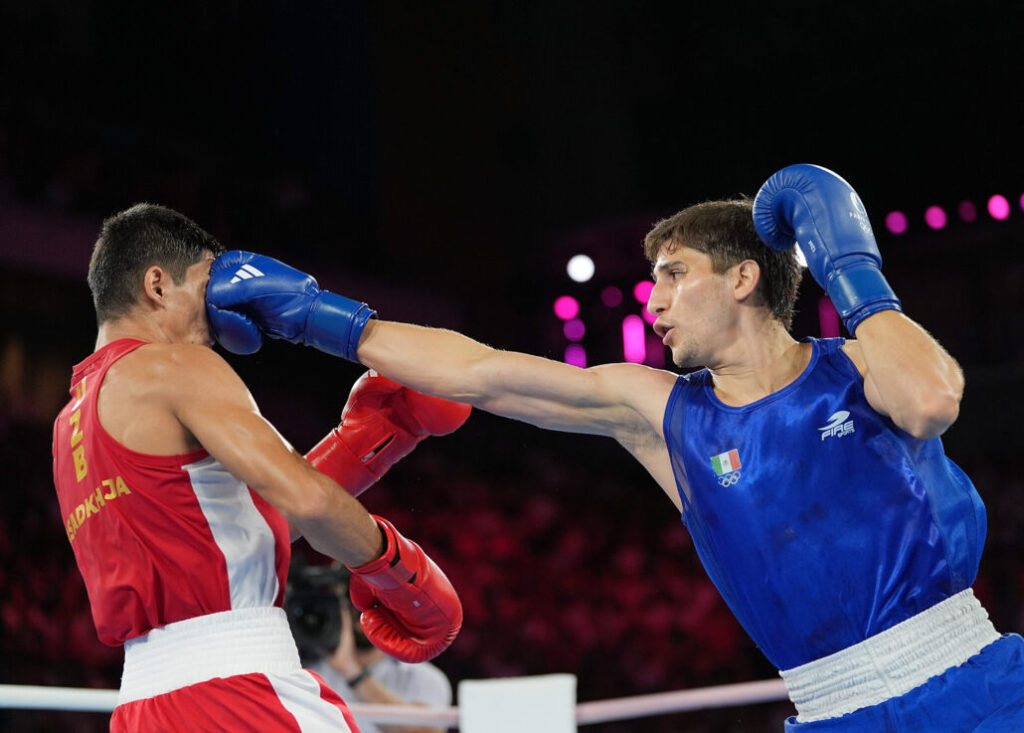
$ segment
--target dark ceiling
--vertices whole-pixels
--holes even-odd
[[[923,207],[1003,192],[1015,199],[1024,188],[1023,10],[1010,2],[846,3],[463,2],[436,4],[331,0],[144,3],[94,0],[21,0],[0,7],[0,167],[8,200],[97,227],[102,217],[141,199],[166,203],[194,217],[229,246],[265,251],[312,270],[325,285],[371,301],[387,317],[428,320],[473,330],[503,346],[538,349],[515,317],[542,313],[565,279],[564,260],[580,248],[627,281],[646,272],[638,241],[653,220],[700,200],[754,192],[771,172],[793,162],[817,162],[841,172],[864,197],[888,259],[909,241],[885,242],[884,211],[902,207],[920,232]]]
[[[843,173],[876,207],[1022,185],[1021,11],[1006,3],[888,3],[883,6],[816,3],[545,3],[217,2],[148,3],[36,0],[5,4],[0,12],[4,126],[19,197],[40,198],[51,177],[78,156],[95,155],[101,169],[72,204],[101,214],[145,195],[174,195],[200,219],[215,198],[233,211],[259,208],[257,181],[301,184],[339,223],[305,222],[293,241],[253,242],[283,250],[308,246],[310,257],[341,257],[334,246],[374,250],[374,257],[353,253],[356,264],[380,259],[407,277],[485,251],[511,275],[542,254],[542,239],[597,222],[669,212],[699,199],[753,191],[775,168],[797,161],[821,162]],[[343,243],[319,234],[341,224],[352,233]]]

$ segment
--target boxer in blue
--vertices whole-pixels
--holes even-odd
[[[704,367],[681,376],[631,363],[580,369],[537,357],[493,349],[453,332],[377,320],[369,306],[319,289],[312,278],[268,257],[235,251],[214,263],[207,298],[210,319],[221,345],[240,354],[258,350],[264,335],[309,345],[364,364],[414,388],[547,428],[613,437],[644,465],[680,511],[705,567],[737,618],[784,678],[797,714],[786,722],[787,731],[1024,731],[1024,639],[997,633],[972,591],[986,532],[985,508],[969,479],[946,457],[939,437],[957,418],[964,382],[957,362],[922,328],[907,316],[881,272],[881,259],[862,202],[841,177],[818,166],[796,165],[780,170],[765,183],[755,199],[701,203],[657,224],[644,240],[655,282],[647,308],[657,317],[654,327],[680,368]],[[798,245],[814,278],[829,294],[854,339],[796,340],[788,333],[800,274],[794,245]]]

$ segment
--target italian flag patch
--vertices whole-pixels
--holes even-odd
[[[741,466],[738,451],[734,449],[711,457],[711,464],[717,476],[721,476],[725,474],[738,470]]]

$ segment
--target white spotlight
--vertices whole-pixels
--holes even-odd
[[[588,255],[579,254],[571,258],[567,265],[567,271],[570,278],[576,282],[585,282],[591,279],[595,271],[595,266],[593,261]]]

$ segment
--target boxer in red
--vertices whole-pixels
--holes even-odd
[[[53,449],[55,481],[64,525],[87,589],[99,639],[110,645],[125,645],[125,666],[112,731],[358,731],[343,701],[314,674],[302,670],[282,604],[292,540],[303,535],[315,549],[351,567],[351,592],[367,636],[390,655],[409,662],[435,657],[453,641],[462,623],[461,604],[442,570],[384,519],[369,515],[355,497],[427,435],[451,432],[467,419],[468,408],[421,395],[371,373],[356,382],[340,425],[305,460],[260,414],[244,383],[212,347],[204,300],[210,265],[223,247],[191,220],[164,207],[142,204],[107,219],[94,251],[88,272],[99,328],[95,352],[74,368],[70,401],[55,421]]]

